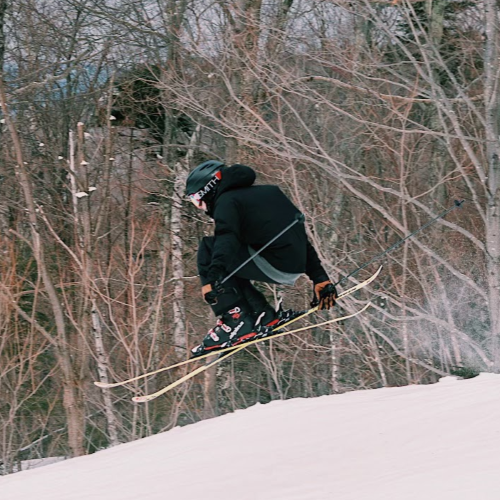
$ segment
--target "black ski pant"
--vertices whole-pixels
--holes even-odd
[[[277,283],[260,270],[252,259],[223,285],[224,292],[218,296],[217,304],[211,306],[215,315],[219,316],[234,307],[238,306],[252,313],[256,313],[271,309],[264,295],[260,292],[252,285],[251,281],[258,281],[276,284]],[[209,283],[207,276],[211,264],[214,244],[214,237],[204,237],[201,242],[198,251],[197,260],[198,270],[202,285],[205,285]],[[243,243],[239,250],[235,266],[227,272],[229,274],[250,257],[248,249]]]

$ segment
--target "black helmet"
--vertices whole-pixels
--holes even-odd
[[[221,171],[225,166],[223,163],[215,160],[209,160],[202,163],[192,170],[188,176],[186,183],[186,187],[185,194],[188,196],[203,191],[205,191],[199,194],[202,199],[206,194],[210,192],[215,185],[217,181],[212,182],[217,173]],[[220,176],[217,177],[220,181]]]

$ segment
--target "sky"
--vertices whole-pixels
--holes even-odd
[[[277,401],[197,423],[89,455],[6,476],[0,477],[0,500],[199,500],[324,500],[500,500],[500,374],[482,374],[466,381],[447,376],[434,385],[419,385],[352,392],[316,398]]]

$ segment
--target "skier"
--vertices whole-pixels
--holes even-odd
[[[337,292],[322,266],[316,252],[307,237],[303,224],[295,224],[259,254],[254,254],[294,221],[300,213],[279,187],[272,185],[254,185],[256,174],[250,167],[238,164],[227,167],[221,161],[209,160],[199,165],[189,174],[186,184],[186,194],[191,202],[215,221],[214,236],[203,238],[199,246],[197,261],[204,299],[219,318],[215,327],[208,332],[200,345],[191,350],[194,356],[249,340],[293,318],[297,313],[272,308],[262,293],[253,286],[251,280],[277,284],[293,284],[303,272],[313,281],[314,301],[320,309],[330,309],[335,303]],[[251,256],[255,256],[228,280],[220,283]]]

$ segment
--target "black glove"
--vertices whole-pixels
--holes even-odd
[[[323,282],[314,284],[314,295],[313,300],[311,303],[311,307],[318,306],[318,310],[328,309],[332,308],[335,304],[338,296],[335,286],[329,281],[325,281]]]
[[[214,281],[216,282],[207,284],[202,287],[202,294],[205,301],[210,305],[216,305],[218,300],[218,296],[224,292],[224,288],[222,286],[219,281]]]

